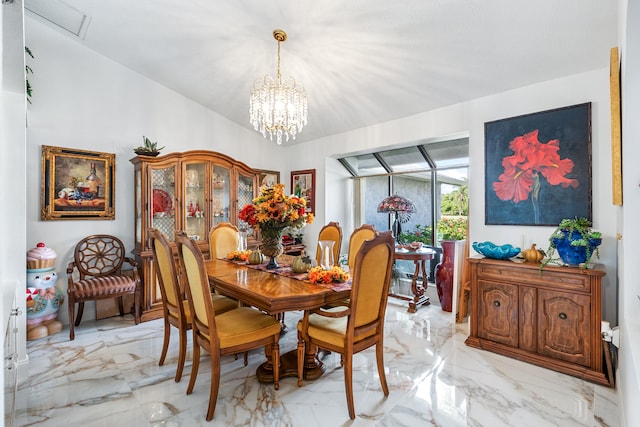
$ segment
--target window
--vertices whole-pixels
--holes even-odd
[[[418,240],[436,247],[438,243],[437,222],[443,216],[466,216],[468,208],[467,186],[468,180],[468,137],[450,140],[419,144],[414,146],[345,157],[339,160],[356,180],[362,209],[356,213],[355,224],[369,223],[373,225],[379,230],[389,230],[393,220],[389,214],[377,212],[378,203],[388,196],[398,194],[411,200],[416,205],[416,213],[401,215],[401,239],[408,241]]]

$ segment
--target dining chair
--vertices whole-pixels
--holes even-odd
[[[193,348],[193,364],[187,394],[192,394],[199,369],[201,348],[210,353],[210,365],[211,375],[209,403],[205,420],[210,421],[214,416],[220,382],[220,359],[223,355],[240,353],[265,346],[265,354],[272,359],[274,388],[279,390],[279,349],[280,323],[271,316],[249,307],[242,307],[217,315],[212,303],[209,284],[203,256],[198,246],[182,231],[176,234],[180,266],[185,278],[187,298],[192,315]]]
[[[320,231],[318,237],[318,242],[325,240],[334,241],[333,254],[334,264],[338,266],[341,247],[342,239],[342,229],[338,222],[328,222]],[[321,248],[319,242],[316,250],[316,260],[318,265],[322,264],[321,263]]]
[[[350,271],[354,268],[355,258],[360,248],[365,240],[370,240],[376,235],[376,231],[374,226],[369,224],[364,224],[353,231],[351,235],[349,240],[348,255],[348,264]]]
[[[389,392],[384,369],[383,350],[384,321],[392,269],[394,249],[394,239],[390,231],[377,234],[374,238],[363,243],[355,258],[349,305],[328,310],[323,309],[307,310],[297,326],[298,332],[297,358],[298,362],[298,386],[302,385],[306,354],[314,354],[317,348],[327,350],[341,354],[344,366],[344,376],[347,402],[350,419],[355,419],[352,378],[353,354],[375,345],[378,374],[384,395],[388,396]]]
[[[228,222],[223,222],[213,226],[209,232],[209,258],[213,259],[225,257],[229,253],[236,250],[238,246],[239,236],[239,231],[236,226]]]
[[[192,318],[190,309],[180,282],[179,269],[176,263],[170,244],[161,232],[151,227],[148,231],[149,240],[153,255],[153,260],[158,284],[162,299],[164,326],[164,336],[163,345],[159,362],[160,367],[164,364],[169,345],[172,325],[179,330],[179,355],[175,381],[179,382],[181,378],[186,359],[187,333],[192,327]],[[239,307],[237,302],[221,295],[211,295],[216,315]]]
[[[115,236],[104,234],[96,234],[81,239],[76,245],[73,253],[74,261],[70,262],[67,267],[68,287],[67,291],[68,301],[70,333],[70,340],[74,340],[75,336],[74,326],[79,326],[82,317],[85,301],[94,301],[103,299],[116,298],[121,316],[125,315],[123,297],[127,295],[134,295],[134,317],[136,326],[140,321],[141,284],[137,269],[137,263],[131,258],[125,256],[125,247],[122,241]],[[128,263],[132,268],[127,271],[123,271],[123,263]],[[75,307],[78,302],[78,309],[77,316],[74,323]]]

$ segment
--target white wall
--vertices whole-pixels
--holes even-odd
[[[24,257],[26,250],[24,240],[26,222],[21,213],[26,211],[26,184],[23,178],[25,174],[25,122],[26,102],[25,95],[23,21],[22,0],[17,0],[14,4],[0,5],[0,29],[2,33],[2,43],[0,43],[0,81],[2,85],[0,100],[0,197],[4,202],[0,204],[0,234],[3,242],[0,246],[0,284],[2,291],[0,310],[3,338],[8,325],[9,313],[12,307],[24,305],[25,273],[26,261]],[[26,362],[26,343],[19,339],[17,345],[18,363]],[[26,313],[22,306],[22,315],[18,316],[15,325],[24,337],[26,325]],[[4,425],[5,419],[11,420],[11,411],[0,420],[0,425]],[[0,381],[5,384],[5,370],[3,366]],[[4,393],[7,389],[3,387],[1,395],[6,404]],[[12,401],[13,397],[7,396],[8,401]]]
[[[129,161],[134,155],[132,149],[141,144],[144,135],[166,147],[162,153],[195,149],[207,149],[221,152],[242,161],[251,167],[281,171],[284,156],[278,154],[285,149],[267,141],[259,134],[246,129],[154,82],[86,48],[77,42],[26,16],[26,42],[36,58],[31,61],[34,74],[30,78],[33,88],[33,102],[28,111],[26,188],[31,189],[27,192],[27,208],[18,210],[26,213],[27,228],[26,241],[27,249],[42,241],[58,253],[56,267],[59,277],[57,284],[66,294],[66,265],[71,260],[73,248],[76,242],[87,235],[99,233],[113,234],[121,238],[130,251],[134,246],[133,166]],[[94,220],[40,221],[41,149],[42,145],[77,148],[116,154],[116,217],[114,221]],[[88,319],[95,319],[94,304],[87,304],[84,316]],[[66,303],[59,313],[59,319],[66,323],[68,318]],[[19,250],[20,265],[25,264],[24,251]]]
[[[640,264],[638,260],[637,240],[640,235],[640,223],[637,216],[640,211],[640,169],[637,164],[640,154],[640,122],[638,118],[640,114],[640,28],[637,24],[640,20],[640,5],[638,1],[626,1],[621,13],[620,32],[621,77],[622,89],[622,142],[623,164],[623,206],[619,213],[622,237],[619,256],[620,306],[621,343],[619,355],[619,366],[618,387],[623,398],[624,417],[627,426],[636,425],[640,419],[640,342]]]

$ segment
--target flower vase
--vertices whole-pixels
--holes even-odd
[[[268,269],[275,269],[279,267],[279,266],[275,258],[283,253],[282,237],[283,231],[281,230],[267,230],[269,231],[262,230],[262,242],[261,251],[264,255],[269,257],[269,261],[266,267]]]
[[[435,268],[435,274],[437,293],[440,301],[441,307],[443,311],[452,312],[453,283],[454,273],[455,249],[456,240],[447,240],[445,241],[441,241],[443,251],[442,256],[442,260]]]

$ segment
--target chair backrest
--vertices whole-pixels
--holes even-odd
[[[362,245],[365,240],[370,240],[376,235],[376,231],[374,226],[369,224],[364,224],[353,231],[350,237],[349,243],[348,254],[348,265],[351,272],[354,267],[355,258]]]
[[[78,242],[74,251],[74,261],[79,273],[81,281],[86,276],[99,277],[120,274],[123,263],[125,259],[125,247],[122,241],[115,236],[103,234],[99,234],[86,237]]]
[[[342,239],[342,229],[338,222],[330,222],[323,227],[320,231],[318,238],[318,242],[322,240],[330,240],[335,242],[333,248],[334,264],[338,265],[339,261]],[[319,242],[316,251],[316,260],[319,266],[321,262],[321,252]]]
[[[394,238],[390,231],[378,233],[373,239],[364,241],[355,258],[354,269],[352,273],[352,287],[350,299],[351,311],[347,327],[348,333],[354,331],[355,336],[377,327],[377,332],[382,332],[390,284],[392,267],[394,259]]]
[[[212,346],[219,347],[219,340],[217,334],[215,322],[215,316],[206,269],[204,263],[204,257],[198,246],[192,241],[184,231],[179,231],[176,235],[180,266],[184,277],[185,288],[187,295],[188,302],[192,315],[192,326],[196,334],[210,341]]]
[[[179,283],[178,274],[178,270],[174,261],[172,251],[168,241],[160,231],[152,227],[148,232],[151,248],[154,256],[153,260],[162,297],[165,306],[169,311],[176,312],[181,316],[183,313],[182,294]]]
[[[234,225],[228,222],[224,222],[218,224],[211,229],[209,233],[209,248],[210,252],[209,255],[210,259],[213,259],[225,257],[228,253],[237,249],[239,237],[238,228]]]

